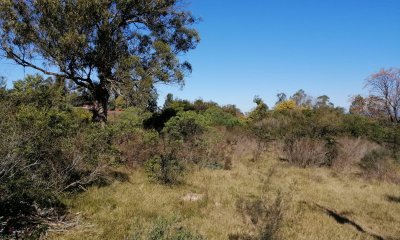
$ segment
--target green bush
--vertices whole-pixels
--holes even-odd
[[[216,126],[220,126],[233,127],[238,126],[241,124],[240,119],[236,117],[220,108],[214,107],[206,110],[203,114],[208,124],[209,125]]]
[[[149,177],[153,180],[160,183],[165,184],[177,184],[181,182],[184,175],[185,168],[183,164],[172,154],[168,154],[166,155],[156,156],[146,162],[145,169]]]
[[[107,129],[84,123],[77,112],[70,108],[63,96],[64,90],[61,84],[51,79],[45,79],[39,76],[28,76],[26,79],[16,82],[14,89],[7,91],[4,98],[0,102],[0,106],[4,112],[0,121],[0,234],[8,234],[25,229],[35,229],[30,225],[40,223],[40,219],[52,217],[65,211],[59,198],[67,192],[76,191],[94,182],[102,176],[102,171],[107,162],[102,159],[111,155],[108,148],[111,137]]]
[[[343,116],[342,128],[345,133],[351,136],[358,137],[365,137],[369,139],[378,143],[384,143],[387,135],[387,131],[385,128],[385,126],[376,120],[364,116],[352,114],[348,114]]]
[[[192,111],[188,111],[186,112],[180,112],[174,117],[169,120],[165,125],[163,132],[170,141],[178,141],[182,142],[187,141],[198,135],[202,134],[206,129],[207,125],[207,121],[203,116]]]

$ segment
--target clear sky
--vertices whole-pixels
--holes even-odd
[[[303,89],[312,96],[327,94],[336,105],[347,107],[349,96],[359,93],[364,93],[363,84],[366,77],[382,68],[393,67],[400,67],[400,0],[249,0],[245,1],[233,0],[188,0],[187,8],[195,15],[203,19],[197,26],[203,39],[198,48],[186,56],[193,66],[193,73],[186,80],[186,84],[182,90],[177,86],[159,86],[160,102],[163,102],[165,95],[171,91],[176,97],[193,100],[199,98],[216,101],[221,104],[235,104],[244,111],[249,111],[254,105],[252,101],[254,95],[260,95],[271,107],[275,102],[277,92],[284,92],[290,95],[299,89]],[[0,60],[0,74],[11,80],[20,78],[24,75],[22,69]]]

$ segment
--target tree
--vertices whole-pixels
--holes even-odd
[[[372,95],[367,98],[366,99],[366,115],[373,118],[378,119],[387,119],[387,114],[385,108],[385,102],[382,98]]]
[[[357,96],[352,97],[351,101],[351,105],[349,111],[351,114],[366,115],[366,107],[367,101],[365,98],[360,95],[355,95]]]
[[[184,11],[177,0],[96,0],[92,1],[68,0],[28,0],[24,1],[2,0],[0,4],[0,48],[6,57],[25,67],[33,68],[45,74],[71,80],[77,85],[89,91],[93,101],[93,120],[106,122],[107,118],[107,105],[111,93],[127,85],[132,89],[137,89],[145,85],[147,89],[153,89],[154,83],[182,83],[186,73],[191,71],[191,64],[179,60],[178,55],[195,48],[200,40],[197,31],[190,27],[197,21],[190,12]],[[39,63],[39,59],[43,60],[43,64]]]
[[[376,98],[380,98],[383,104],[383,108],[386,112],[387,116],[391,122],[396,122],[400,123],[400,69],[394,68],[387,69],[383,69],[367,78],[366,83],[366,87],[370,87],[370,91]]]
[[[255,96],[253,100],[253,102],[257,105],[255,109],[251,112],[250,111],[249,118],[252,120],[257,121],[261,120],[266,117],[269,108],[259,96]]]
[[[321,95],[323,96],[319,96],[316,100],[315,107],[318,108],[333,108],[334,106],[334,104],[330,102],[330,98],[326,95]]]
[[[282,93],[278,93],[277,95],[278,101],[277,99],[276,105],[277,105],[287,100],[287,97],[285,93],[281,92]]]
[[[298,91],[290,97],[290,101],[291,100],[295,101],[296,105],[300,107],[304,107],[308,108],[311,107],[311,103],[312,101],[311,97],[307,95],[303,89],[301,89]]]
[[[0,76],[0,100],[5,96],[6,92],[6,78],[2,76]]]
[[[174,97],[172,93],[168,93],[166,96],[165,101],[163,107],[165,109],[170,108],[173,101],[174,101]]]

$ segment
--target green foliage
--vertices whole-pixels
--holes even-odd
[[[180,112],[174,117],[169,120],[165,125],[163,132],[167,137],[169,141],[177,141],[182,142],[187,141],[191,139],[195,136],[201,134],[206,130],[207,124],[205,117],[195,112],[191,111],[185,112]]]
[[[208,125],[217,126],[223,126],[230,127],[239,126],[241,123],[239,119],[235,116],[227,112],[220,108],[214,107],[206,110],[203,114],[205,118],[208,123]]]
[[[261,120],[265,117],[267,116],[268,111],[268,107],[260,97],[256,96],[255,95],[253,102],[257,105],[255,109],[249,113],[249,119],[253,121],[257,121]]]
[[[177,112],[186,111],[194,111],[195,109],[194,104],[187,100],[176,99],[169,103],[169,107]]]
[[[72,114],[73,114],[75,119],[79,122],[84,124],[88,124],[91,121],[92,115],[89,110],[83,108],[75,107],[72,110]]]
[[[64,86],[62,81],[60,79],[58,82],[50,78],[45,78],[40,75],[29,75],[22,80],[16,81],[14,83],[14,88],[10,92],[10,99],[12,100],[13,104],[17,106],[22,105],[29,105],[34,107],[43,108],[62,107],[65,105],[64,100]]]
[[[326,95],[321,95],[323,96],[319,96],[316,100],[315,106],[313,107],[318,108],[333,108],[334,106],[334,104],[330,102],[330,98]]]
[[[191,66],[188,62],[180,60],[178,56],[187,52],[196,47],[200,40],[199,33],[191,26],[197,21],[190,12],[183,10],[177,1],[164,0],[154,1],[128,1],[124,0],[102,1],[66,1],[54,0],[22,1],[2,0],[0,4],[0,21],[1,49],[7,57],[26,67],[31,67],[45,74],[71,80],[78,86],[87,90],[90,94],[92,100],[98,107],[93,110],[95,121],[106,121],[108,103],[111,93],[111,89],[123,91],[125,96],[131,95],[132,102],[140,103],[141,98],[148,102],[148,97],[154,93],[154,84],[158,82],[167,83],[182,83],[186,74],[191,71]],[[44,63],[57,66],[58,72],[44,68],[33,59],[42,58]]]
[[[232,116],[239,117],[243,117],[244,115],[241,111],[236,105],[232,104],[227,104],[229,105],[222,106],[222,110],[232,115]]]
[[[89,165],[94,167],[103,164],[109,164],[115,161],[116,150],[112,142],[113,140],[113,128],[103,127],[98,123],[91,123],[76,136],[74,145],[81,154],[81,156],[85,161]]]
[[[120,114],[116,120],[113,125],[113,127],[118,128],[119,128],[119,131],[130,131],[130,130],[138,128],[143,127],[144,122],[150,118],[152,114],[150,112],[146,112],[138,108],[134,108],[132,107],[126,109]]]
[[[178,160],[175,155],[170,153],[166,155],[156,156],[146,162],[145,167],[146,172],[151,179],[157,182],[164,184],[176,184],[180,183],[183,177],[185,168],[181,161]]]
[[[122,96],[118,96],[115,100],[115,107],[119,109],[123,109],[127,107],[126,101]]]
[[[2,193],[0,199],[1,232],[8,234],[33,224],[31,219],[47,218],[57,214],[59,210],[64,211],[59,198],[63,193],[74,191],[92,183],[101,176],[102,163],[109,153],[110,137],[105,128],[86,125],[78,116],[77,112],[69,107],[64,96],[64,89],[61,83],[50,79],[45,79],[39,76],[29,76],[25,79],[17,82],[14,89],[6,92],[6,97],[0,101],[0,105],[4,113],[0,121],[0,189]]]
[[[365,137],[376,142],[380,143],[384,142],[387,135],[388,130],[390,133],[390,129],[386,129],[384,125],[380,124],[379,122],[375,120],[361,115],[349,114],[343,116],[343,120],[342,125],[343,131],[348,134],[355,137]]]

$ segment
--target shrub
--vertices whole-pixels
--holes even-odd
[[[278,194],[274,201],[270,203],[266,202],[264,199],[252,200],[239,199],[236,204],[237,210],[242,216],[244,220],[254,227],[254,230],[252,234],[230,234],[227,239],[234,240],[256,240],[260,239],[264,240],[269,240],[280,239],[279,232],[283,221],[284,213],[284,201],[282,195],[278,191]]]
[[[226,112],[222,109],[220,108],[214,107],[206,110],[203,114],[208,124],[208,125],[217,126],[223,126],[230,127],[239,126],[241,123],[239,119],[231,114]]]
[[[150,178],[155,181],[164,184],[177,184],[181,182],[183,177],[185,168],[181,162],[172,154],[168,154],[166,155],[156,156],[146,162],[145,167],[147,173]]]
[[[207,123],[206,125],[206,120],[203,116],[192,111],[188,111],[186,112],[180,112],[174,117],[169,120],[165,125],[163,132],[165,134],[169,141],[176,142],[182,142],[191,140],[195,137],[203,133],[206,129]]]
[[[89,126],[81,121],[74,110],[70,109],[62,97],[62,87],[50,79],[45,79],[38,77],[29,77],[23,81],[19,81],[6,97],[0,101],[0,105],[4,114],[0,120],[0,234],[10,234],[16,231],[32,229],[44,218],[51,218],[63,212],[64,208],[59,199],[64,193],[81,189],[99,179],[108,160],[104,161],[105,157],[110,158],[109,145],[110,135],[108,129],[95,126]]]
[[[338,155],[332,163],[332,166],[337,169],[345,170],[352,166],[355,166],[360,163],[362,158],[370,151],[378,148],[380,146],[368,140],[360,138],[348,137],[342,137],[337,140],[338,150]]]
[[[384,126],[374,119],[359,115],[348,114],[343,116],[343,120],[342,125],[343,131],[351,136],[358,137],[365,137],[371,140],[376,142],[381,143],[385,141],[386,131]]]
[[[317,139],[313,139],[306,137],[304,138],[295,139],[291,140],[287,140],[286,144],[283,150],[286,159],[290,163],[303,168],[311,166],[322,166],[327,164],[327,160],[326,156],[328,152],[325,145],[324,141]]]
[[[202,160],[204,160],[203,165],[208,168],[215,169],[223,169],[228,170],[232,169],[233,165],[233,157],[236,157],[234,151],[237,145],[238,139],[240,134],[239,129],[232,130],[224,127],[220,127],[218,128],[213,128],[205,134],[202,140],[204,144],[198,153],[204,155]]]
[[[167,219],[159,218],[152,228],[146,239],[155,240],[201,240],[205,239],[203,236],[184,227],[177,225],[178,223],[177,221],[165,220]]]
[[[204,141],[202,136],[206,131],[208,127],[204,116],[192,111],[186,112],[179,112],[178,115],[172,118],[166,123],[164,128],[162,132],[163,136],[163,145],[164,147],[163,152],[174,155],[178,159],[186,163],[199,163],[203,158],[205,154],[206,143]]]
[[[287,100],[279,103],[275,106],[275,110],[279,111],[286,110],[292,110],[298,108],[298,106],[297,106],[295,101],[293,100]]]
[[[368,153],[361,159],[360,166],[363,172],[362,173],[365,178],[370,179],[374,179],[385,180],[394,182],[399,183],[400,179],[397,172],[395,167],[393,165],[393,160],[391,157],[391,152],[386,149],[380,148],[382,149],[373,150]]]
[[[257,106],[249,113],[248,118],[252,121],[259,121],[266,117],[268,113],[268,107],[264,102],[259,96],[255,96],[253,100],[253,101]]]

